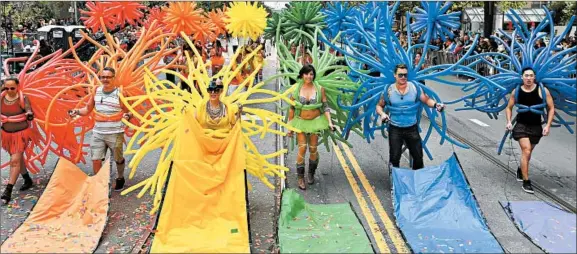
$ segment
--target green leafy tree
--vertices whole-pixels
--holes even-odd
[[[13,2],[6,5],[6,6],[4,15],[8,15],[11,17],[13,24],[15,28],[19,25],[23,25],[27,22],[37,22],[41,19],[47,19],[54,16],[54,14],[52,10],[42,2]]]
[[[518,9],[525,8],[527,5],[528,4],[524,1],[503,1],[501,2],[497,2],[497,6],[499,10],[506,11],[510,9]]]
[[[73,15],[73,14],[69,12],[69,8],[73,6],[74,2],[60,1],[43,1],[38,3],[42,4],[45,8],[50,9],[53,15],[53,16],[49,18],[61,19],[66,19],[74,16]],[[81,8],[77,6],[79,9]]]
[[[73,14],[69,12],[69,8],[73,6],[73,2],[61,1],[37,1],[31,2],[15,2],[1,3],[5,5],[5,15],[9,15],[12,19],[14,26],[23,25],[27,23],[35,23],[43,19],[47,21],[51,19],[57,19],[55,20],[72,18]],[[78,11],[84,7],[86,3],[78,1],[77,6]]]
[[[195,3],[197,3],[197,6],[203,9],[208,12],[214,9],[221,9],[225,6],[230,6],[229,3],[231,2],[227,1],[199,1]]]
[[[406,21],[406,12],[413,13],[415,12],[415,7],[420,7],[420,2],[412,1],[402,1],[399,5],[399,6],[395,14],[396,16],[396,20],[398,21],[397,25],[397,29],[403,31],[401,30],[405,30],[406,25],[404,24],[409,23],[410,23],[410,21]]]
[[[577,15],[577,2],[568,2],[567,8],[563,9],[563,16],[562,21],[560,25],[566,25],[572,15]],[[576,34],[577,36],[577,32],[576,30]],[[575,24],[576,23],[572,24],[575,25]]]
[[[557,25],[558,24],[564,23],[563,20],[564,19],[566,15],[563,12],[564,9],[567,8],[568,4],[567,2],[559,1],[555,2],[552,2],[548,7],[553,13],[553,23]]]
[[[454,1],[450,9],[451,12],[460,11],[464,11],[465,8],[472,8],[483,7],[483,2],[479,1],[469,1],[465,2],[457,1],[455,3]]]

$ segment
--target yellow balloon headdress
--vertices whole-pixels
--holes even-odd
[[[229,9],[225,12],[228,17],[226,19],[226,29],[235,37],[249,38],[256,40],[259,36],[263,34],[267,25],[266,23],[267,11],[262,7],[258,7],[256,2],[252,4],[245,2],[232,2]]]
[[[130,178],[133,177],[140,162],[148,153],[158,148],[163,149],[154,175],[124,191],[123,195],[142,187],[137,197],[141,197],[148,190],[155,196],[152,213],[156,212],[159,207],[162,196],[162,190],[167,178],[171,162],[174,158],[175,148],[178,133],[177,130],[186,117],[195,117],[190,112],[199,108],[203,103],[207,103],[209,96],[207,88],[211,80],[221,79],[226,90],[233,79],[258,51],[248,55],[241,64],[225,66],[220,72],[210,77],[206,68],[211,64],[202,62],[202,58],[196,49],[191,46],[195,57],[197,61],[192,61],[191,56],[186,53],[188,72],[191,74],[186,77],[177,72],[167,69],[161,71],[176,76],[191,87],[194,82],[198,85],[200,92],[193,88],[191,92],[182,90],[176,85],[167,80],[158,80],[154,74],[148,71],[144,78],[145,90],[144,95],[121,98],[128,108],[143,125],[135,126],[124,120],[125,123],[135,129],[136,133],[127,146],[126,154],[135,154],[129,165],[131,169]],[[250,138],[255,135],[260,135],[263,139],[266,134],[281,135],[287,134],[271,127],[275,124],[295,131],[299,131],[283,122],[284,118],[279,114],[263,109],[250,107],[251,104],[272,103],[283,99],[291,105],[295,105],[287,96],[293,91],[290,89],[281,94],[277,92],[262,88],[264,81],[253,86],[253,81],[261,66],[257,67],[238,87],[247,86],[246,92],[238,88],[231,94],[221,93],[221,101],[232,108],[243,106],[244,116],[240,122],[243,132],[242,138],[246,148],[246,170],[271,188],[274,188],[267,177],[272,176],[282,176],[281,172],[289,169],[272,163],[267,160],[288,152],[284,149],[270,154],[261,154]],[[205,130],[205,134],[217,137],[227,137],[227,130]],[[142,115],[137,109],[141,103],[149,103],[153,106]],[[248,99],[254,94],[268,95],[268,98]],[[187,36],[181,35],[191,45],[192,43]],[[240,53],[238,50],[232,59],[236,59]]]

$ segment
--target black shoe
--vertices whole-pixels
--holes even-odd
[[[4,205],[8,204],[11,200],[12,188],[11,186],[7,186],[0,198],[2,200],[2,204]]]
[[[518,182],[522,182],[523,180],[521,170],[519,167],[516,174],[516,179]]]
[[[314,177],[316,170],[318,166],[319,160],[317,159],[316,161],[310,160],[309,161],[309,167],[307,183],[310,185],[314,184],[315,183],[315,179]]]
[[[33,185],[33,182],[31,178],[28,176],[26,177],[24,177],[24,183],[20,188],[20,189],[18,190],[23,191],[30,189]]]
[[[120,191],[124,189],[125,179],[123,178],[118,178],[117,177],[115,186],[114,191]]]
[[[533,194],[534,192],[533,187],[532,189],[531,181],[529,180],[525,180],[527,181],[523,181],[522,189],[526,192],[529,193]]]

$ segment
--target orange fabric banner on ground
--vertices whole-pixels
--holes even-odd
[[[216,139],[205,135],[203,130],[194,117],[186,117],[179,131],[177,149],[173,163],[155,234],[151,249],[151,253],[205,253],[209,252],[230,253],[250,253],[246,196],[245,173],[246,158],[240,124],[236,125],[225,139]]]
[[[97,247],[106,223],[109,206],[109,191],[110,165],[107,160],[100,172],[91,178],[87,175],[74,164],[63,158],[60,158],[51,178],[42,195],[26,220],[0,247],[0,252],[5,253],[92,253]]]

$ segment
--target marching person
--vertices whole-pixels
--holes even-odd
[[[324,88],[314,82],[316,75],[316,71],[312,65],[304,65],[299,72],[298,81],[296,84],[297,88],[291,96],[296,105],[289,108],[288,124],[302,131],[297,134],[298,149],[296,165],[297,173],[298,187],[303,190],[306,190],[305,177],[305,158],[307,147],[309,151],[309,166],[307,183],[310,185],[314,184],[315,180],[314,176],[319,162],[319,155],[318,151],[319,135],[328,130],[333,131],[335,128],[332,122],[330,114],[330,108],[327,101],[327,97]],[[292,137],[293,132],[289,131],[287,136]]]
[[[229,131],[232,130],[237,121],[241,118],[242,107],[240,106],[237,108],[224,104],[220,99],[224,86],[221,79],[216,80],[212,80],[207,89],[210,97],[206,102],[201,104],[199,108],[195,113],[195,116],[202,128],[214,130],[225,130]]]
[[[19,80],[14,77],[10,77],[2,82],[3,91],[1,94],[1,106],[0,110],[1,122],[0,126],[1,130],[1,135],[2,147],[10,156],[10,172],[9,181],[3,193],[0,197],[4,204],[9,204],[13,188],[18,178],[19,173],[23,176],[24,182],[19,191],[29,190],[32,186],[33,182],[25,167],[24,156],[24,152],[32,140],[33,133],[29,121],[33,120],[34,116],[29,99],[22,94],[19,90]]]
[[[95,124],[93,130],[93,134],[90,146],[93,165],[93,169],[95,174],[101,169],[102,163],[105,159],[107,149],[110,149],[116,163],[118,175],[116,179],[115,191],[121,191],[124,187],[125,181],[124,177],[125,159],[123,156],[124,132],[125,127],[121,118],[130,119],[132,115],[120,100],[120,88],[114,85],[113,81],[115,77],[115,69],[106,66],[101,72],[99,79],[103,85],[96,88],[94,97],[90,99],[86,107],[79,109],[74,109],[69,111],[70,117],[81,116],[85,116],[95,110]]]
[[[516,174],[517,181],[523,182],[522,189],[528,193],[534,193],[531,182],[529,179],[529,163],[533,151],[535,147],[539,142],[542,136],[548,136],[553,120],[555,111],[554,104],[551,94],[547,88],[543,87],[539,90],[539,86],[535,83],[535,71],[531,68],[526,68],[522,70],[522,76],[523,84],[512,91],[506,110],[506,116],[507,120],[506,129],[512,131],[513,138],[519,143],[522,153],[520,164]],[[543,90],[546,94],[547,120],[545,127],[542,127],[542,115],[531,111],[523,112],[519,112],[516,117],[516,123],[514,128],[512,124],[512,109],[516,104],[528,107],[533,107],[537,105],[543,104]]]
[[[391,85],[381,98],[376,107],[376,111],[384,122],[388,122],[389,142],[389,162],[394,167],[399,167],[403,142],[405,143],[413,160],[412,167],[415,171],[424,167],[422,141],[418,129],[418,116],[421,103],[440,112],[444,111],[445,105],[430,98],[419,88],[414,84],[407,81],[408,77],[408,70],[406,64],[397,64],[394,69],[395,83]],[[384,112],[384,108],[387,103],[390,109],[389,115]]]

